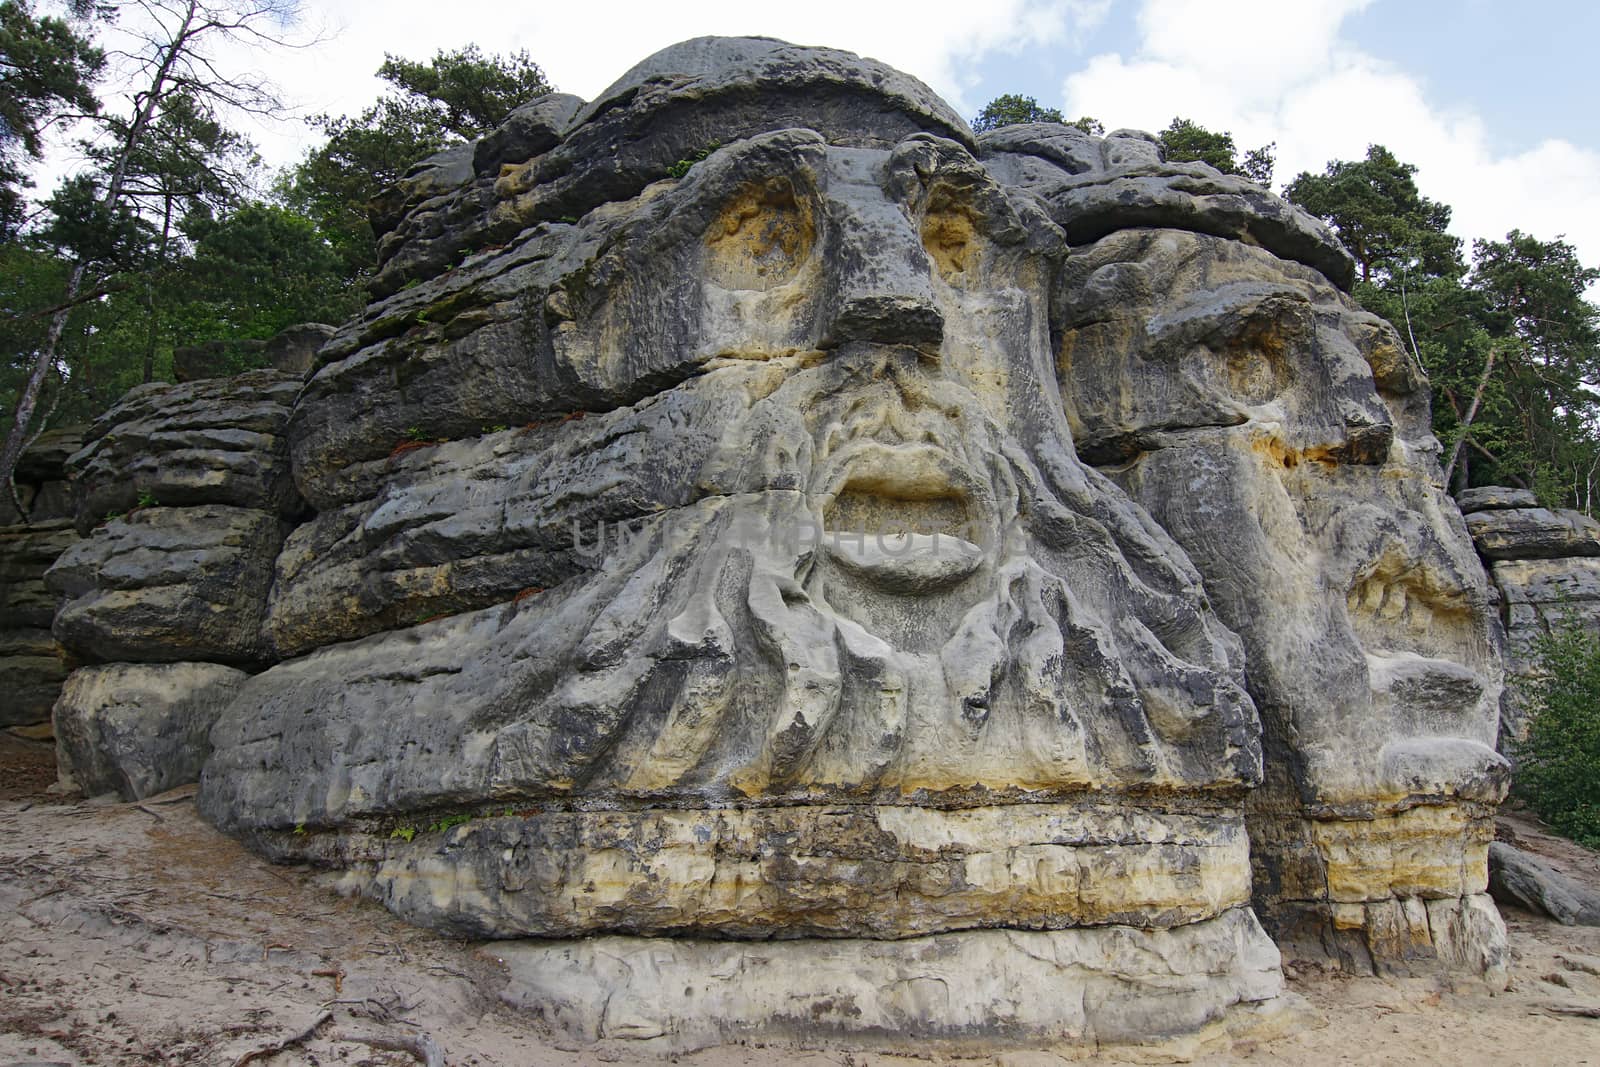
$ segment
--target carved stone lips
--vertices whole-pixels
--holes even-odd
[[[983,550],[970,539],[982,536],[979,484],[974,474],[946,450],[931,444],[895,445],[870,440],[846,448],[834,466],[825,505],[822,549],[843,569],[891,592],[922,592],[953,584],[971,575],[982,562]]]

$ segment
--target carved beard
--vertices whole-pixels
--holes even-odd
[[[1113,787],[1210,787],[1252,781],[1260,761],[1254,710],[1236,682],[1234,642],[1204,617],[1193,589],[1158,589],[1121,550],[1148,537],[1117,489],[1074,461],[1067,493],[1006,430],[968,384],[929,374],[912,352],[875,352],[790,374],[726,436],[721,465],[702,481],[731,488],[642,528],[606,562],[614,590],[576,647],[577,670],[552,688],[542,715],[552,750],[540,764],[572,769],[557,788],[780,799],[845,794],[880,797],[978,791],[987,795]],[[883,541],[861,520],[875,517]]]

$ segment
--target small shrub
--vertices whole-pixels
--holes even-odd
[[[682,179],[695,164],[707,158],[720,147],[720,143],[715,142],[685,158],[677,161],[668,167],[668,175],[675,179]]]
[[[143,491],[139,493],[136,506],[140,508],[158,507],[158,501],[153,492],[147,491]]]
[[[1538,643],[1539,677],[1527,689],[1531,711],[1527,737],[1513,746],[1517,758],[1516,791],[1547,824],[1586,847],[1600,848],[1600,638],[1571,615],[1561,627]]]

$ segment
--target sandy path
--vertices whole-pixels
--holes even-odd
[[[72,1064],[231,1064],[310,1029],[311,1035],[280,1054],[245,1059],[251,1064],[373,1064],[530,1065],[596,1063],[595,1053],[562,1048],[538,1022],[499,1004],[500,969],[475,947],[411,928],[374,905],[338,898],[305,871],[271,867],[199,821],[183,791],[139,805],[95,807],[47,796],[49,748],[0,736],[0,946],[0,1065],[21,1061]],[[1291,969],[1291,986],[1309,1005],[1288,1036],[1195,1056],[1198,1063],[1534,1065],[1600,1063],[1600,1019],[1572,1013],[1600,1014],[1600,928],[1565,928],[1524,913],[1509,913],[1514,955],[1511,990],[1492,996],[1480,984],[1439,979],[1354,979],[1313,969]],[[923,1062],[905,1057],[793,1052],[738,1047],[711,1050],[680,1060],[705,1067],[774,1063],[884,1065]],[[1539,833],[1536,824],[1511,817],[1502,830],[1573,874],[1600,885],[1600,857]],[[1061,1063],[1057,1054],[1024,1052],[995,1058],[1008,1067]],[[1148,1060],[1150,1055],[1123,1051],[1115,1059]],[[655,1062],[611,1054],[613,1063]]]

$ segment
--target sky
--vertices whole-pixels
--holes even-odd
[[[1591,53],[1600,35],[1600,5],[1590,0],[1061,0],[815,0],[785,5],[713,0],[510,4],[477,0],[306,0],[304,18],[289,34],[314,44],[273,53],[243,52],[224,59],[263,68],[302,115],[357,113],[385,88],[374,75],[386,52],[417,59],[473,43],[494,54],[526,49],[558,89],[591,98],[639,59],[675,41],[704,34],[758,34],[844,49],[880,59],[923,79],[969,118],[1000,93],[1022,93],[1073,117],[1091,115],[1107,126],[1159,130],[1178,115],[1233,134],[1241,149],[1277,142],[1277,188],[1304,170],[1320,171],[1330,159],[1357,159],[1375,142],[1418,167],[1417,183],[1425,194],[1454,207],[1453,230],[1461,238],[1502,237],[1514,226],[1546,240],[1564,234],[1587,264],[1600,266],[1600,71]],[[251,130],[267,162],[282,165],[300,157],[316,136],[302,121]]]

